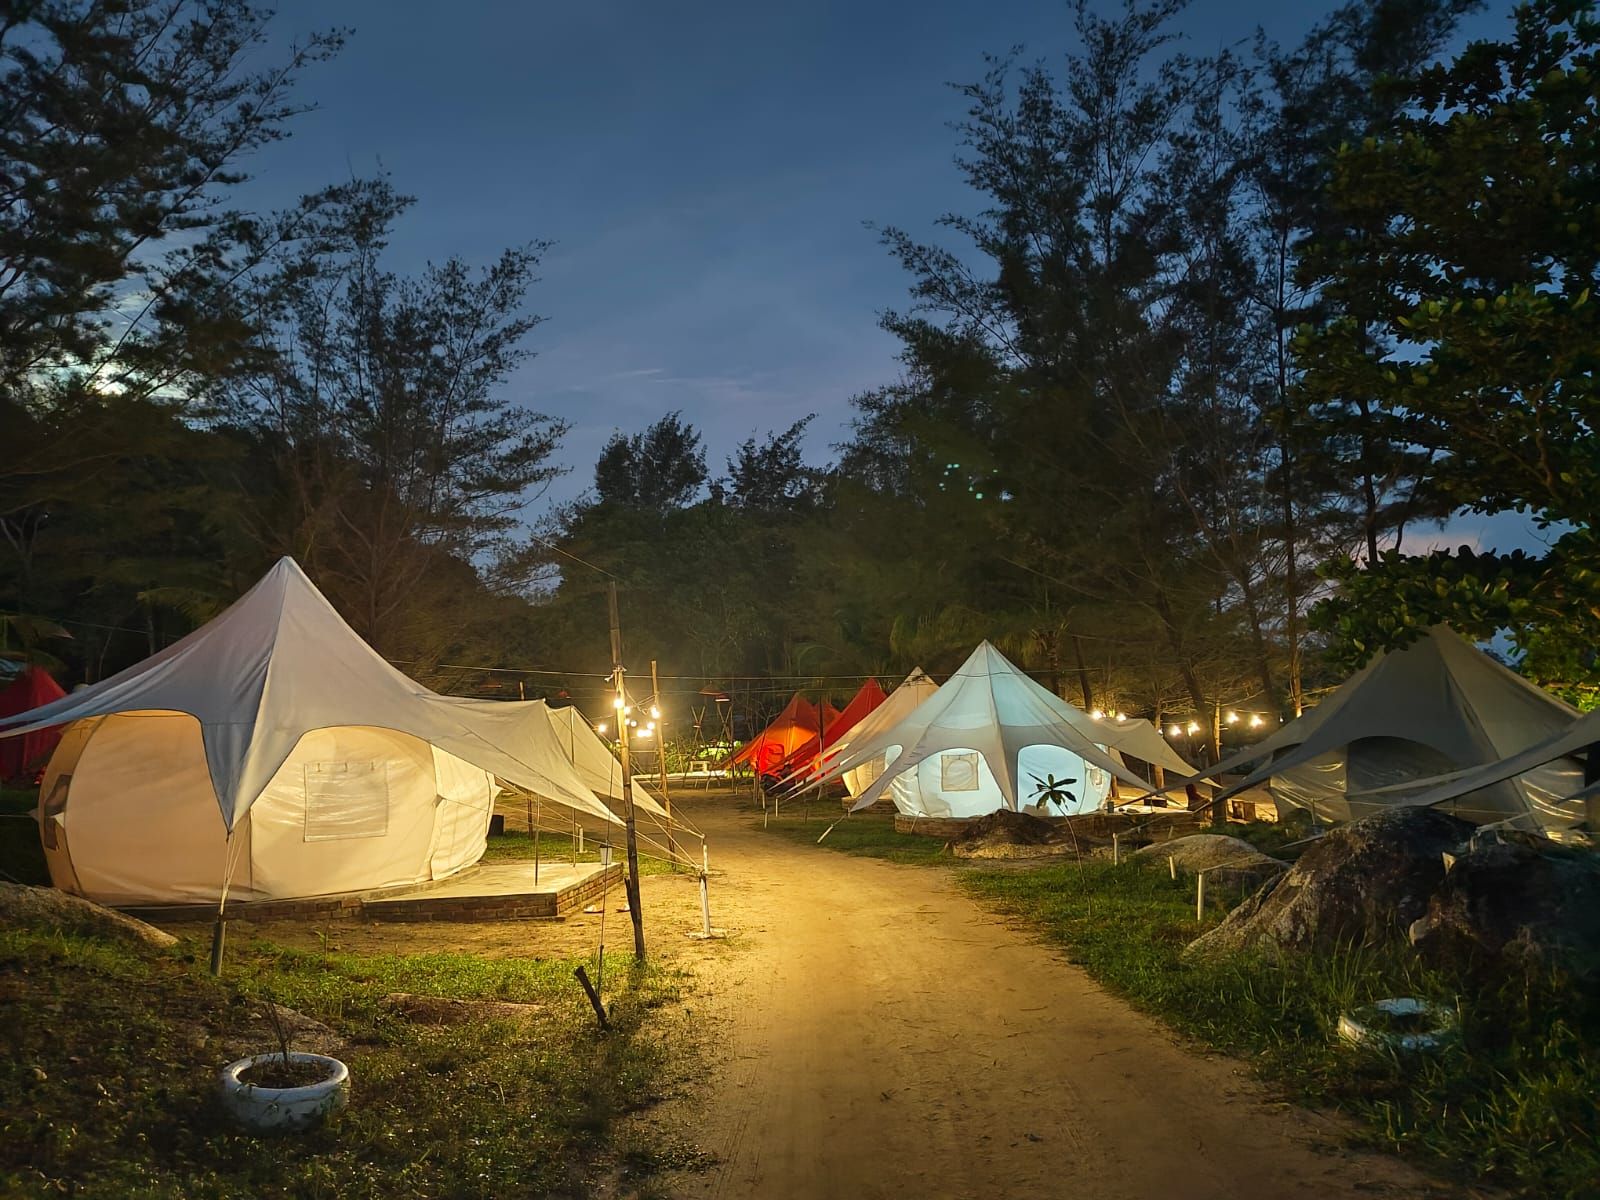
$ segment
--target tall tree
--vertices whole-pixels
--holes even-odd
[[[1343,593],[1318,613],[1351,661],[1410,640],[1418,630],[1441,619],[1478,636],[1507,629],[1541,675],[1588,681],[1600,675],[1594,649],[1600,638],[1600,550],[1590,514],[1600,481],[1595,373],[1600,324],[1592,298],[1600,273],[1596,221],[1600,168],[1593,86],[1600,73],[1600,27],[1589,4],[1568,0],[1538,0],[1518,6],[1506,39],[1473,43],[1452,62],[1423,73],[1386,129],[1371,139],[1345,147],[1334,164],[1331,195],[1349,232],[1311,259],[1322,289],[1334,300],[1329,317],[1305,332],[1300,345],[1309,387],[1322,394],[1360,395],[1433,457],[1432,473],[1449,504],[1481,512],[1524,511],[1552,533],[1551,549],[1541,556],[1463,550],[1419,558],[1392,551],[1338,568]]]
[[[540,319],[524,309],[542,246],[514,247],[480,270],[452,258],[409,279],[383,269],[382,254],[393,222],[411,204],[382,179],[341,185],[316,198],[324,235],[296,244],[254,290],[260,368],[221,385],[232,426],[261,451],[249,460],[267,476],[246,489],[241,518],[270,553],[294,553],[330,591],[360,634],[388,652],[429,655],[449,637],[427,605],[430,590],[454,591],[447,563],[472,564],[511,530],[534,492],[560,472],[550,459],[566,426],[521,405],[507,390],[514,372],[532,355],[525,341]]]

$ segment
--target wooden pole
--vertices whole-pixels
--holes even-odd
[[[616,583],[611,580],[608,589],[611,645],[614,664],[613,677],[619,723],[619,752],[624,809],[627,864],[626,890],[634,936],[635,959],[642,962],[646,956],[639,882],[637,840],[632,790],[628,734],[624,711],[626,703],[622,657],[620,622]]]
[[[674,838],[666,756],[665,727],[666,709],[662,706],[657,671],[657,660],[651,659],[652,692],[661,716],[656,718],[657,726],[656,734],[659,763],[659,778],[666,818],[666,835],[669,863],[676,870],[676,848]]]

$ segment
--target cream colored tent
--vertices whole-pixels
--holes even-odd
[[[829,748],[819,765],[821,772],[848,753],[853,745],[859,745],[896,725],[936,692],[939,686],[918,667],[876,708],[843,735]],[[882,774],[887,765],[891,754],[899,754],[899,748],[891,747],[872,759],[844,773],[843,782],[850,797],[859,797],[864,789]]]
[[[1344,821],[1399,804],[1432,803],[1476,823],[1524,818],[1541,827],[1561,828],[1582,819],[1582,804],[1565,800],[1581,787],[1581,769],[1564,749],[1528,766],[1525,773],[1465,773],[1466,769],[1498,762],[1543,742],[1561,746],[1577,715],[1576,710],[1498,663],[1443,626],[1431,628],[1410,646],[1377,657],[1304,715],[1205,773],[1212,776],[1259,764],[1218,799],[1266,781],[1280,808],[1302,808],[1325,820]],[[1422,791],[1440,775],[1457,772],[1481,784],[1432,799]]]
[[[888,762],[881,775],[863,788],[853,809],[865,808],[886,792],[906,815],[972,817],[1005,808],[1077,813],[1096,809],[1106,800],[1112,776],[1143,792],[1147,785],[1127,769],[1105,745],[1106,729],[1023,674],[989,643],[984,641],[944,685],[891,727],[858,739],[822,773],[824,778],[836,777],[881,758]],[[1050,779],[1070,780],[1071,803],[1045,803],[1044,789]]]
[[[248,899],[300,897],[407,884],[446,876],[479,859],[484,849],[495,775],[607,822],[615,820],[568,763],[547,725],[536,731],[511,708],[439,696],[395,670],[355,634],[291,559],[285,558],[236,603],[210,623],[139,665],[6,723],[0,736],[68,724],[44,777],[39,816],[48,865],[58,886],[108,903],[216,902],[225,893]]]
[[[585,784],[615,812],[622,812],[621,762],[575,706],[551,707],[541,700],[528,703],[537,705],[553,730],[559,746]],[[635,809],[665,823],[666,810],[641,775],[635,773],[630,783]]]

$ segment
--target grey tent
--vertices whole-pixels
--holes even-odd
[[[1421,791],[1444,775],[1498,761],[1567,732],[1577,715],[1576,710],[1500,664],[1445,627],[1433,627],[1408,647],[1377,657],[1304,715],[1204,773],[1213,776],[1257,765],[1218,799],[1265,782],[1280,807],[1306,809],[1322,820],[1346,821],[1390,806],[1422,802]],[[1481,824],[1517,818],[1543,828],[1566,827],[1582,819],[1582,804],[1567,799],[1583,785],[1579,763],[1554,755],[1523,775],[1501,777],[1451,795],[1441,808]]]

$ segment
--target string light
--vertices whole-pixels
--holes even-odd
[[[604,722],[599,722],[596,726],[596,731],[600,734],[604,735],[607,731],[607,724]]]
[[[1226,714],[1226,720],[1227,724],[1232,725],[1237,724],[1241,718],[1237,712],[1231,711]]]
[[[1104,719],[1105,715],[1104,711],[1096,707],[1091,713],[1092,719],[1098,721]]]
[[[650,715],[653,719],[659,719],[661,716],[661,712],[658,706],[652,705],[649,711]]]
[[[1250,719],[1249,724],[1251,728],[1258,728],[1266,724],[1260,714],[1253,714]]]
[[[617,709],[622,709],[624,706],[624,699],[619,695],[613,698],[613,707]]]
[[[652,735],[653,727],[647,727],[638,731],[639,738],[643,739],[648,738]]]
[[[1187,733],[1192,736],[1196,734],[1200,731],[1200,727],[1198,723],[1192,720],[1187,727]]]
[[[1179,725],[1174,724],[1169,729],[1169,735],[1175,738],[1181,736],[1182,730]]]
[[[1115,720],[1120,723],[1126,722],[1128,718],[1125,713],[1119,711],[1115,715]]]

